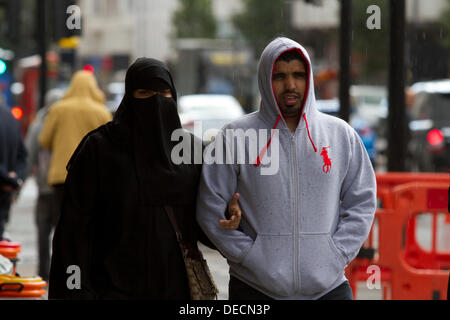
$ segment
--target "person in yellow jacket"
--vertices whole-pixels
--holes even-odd
[[[67,174],[66,166],[76,148],[86,134],[100,126],[112,120],[112,115],[105,105],[105,96],[98,86],[94,76],[90,71],[81,70],[74,73],[68,90],[61,100],[53,104],[50,108],[39,137],[39,143],[45,148],[50,150],[52,154],[47,181],[49,185],[53,187],[55,196],[56,205],[59,209],[62,203],[64,184]]]

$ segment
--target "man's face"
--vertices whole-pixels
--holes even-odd
[[[306,81],[307,76],[304,63],[301,61],[296,59],[288,62],[284,61],[277,61],[274,66],[272,77],[273,90],[278,104],[284,117],[286,118],[299,116],[300,109],[305,95]]]

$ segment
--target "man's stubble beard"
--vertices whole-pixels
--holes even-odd
[[[295,118],[293,117],[299,118],[301,115],[301,108],[303,104],[303,99],[302,99],[299,104],[299,105],[291,107],[290,108],[285,106],[286,107],[280,108],[281,112],[284,118]]]

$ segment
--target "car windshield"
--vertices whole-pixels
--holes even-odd
[[[381,102],[383,98],[382,96],[366,96],[362,99],[364,103],[372,105],[377,105],[381,104]]]
[[[226,111],[231,106],[224,105],[204,104],[197,104],[193,105],[190,105],[181,107],[184,109],[181,111],[188,112],[186,111],[193,112],[211,112],[213,113],[222,111]]]
[[[433,96],[435,98],[433,102],[434,102],[431,109],[432,117],[434,119],[449,121],[446,123],[450,124],[450,94],[437,94]]]

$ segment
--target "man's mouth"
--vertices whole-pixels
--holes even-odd
[[[283,97],[284,104],[288,107],[290,107],[298,105],[299,101],[299,95],[297,94],[285,94]]]

